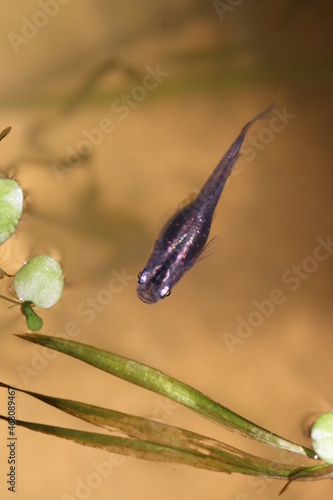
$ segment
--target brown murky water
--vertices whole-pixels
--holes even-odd
[[[149,364],[193,386],[247,418],[286,437],[309,445],[301,427],[307,416],[332,409],[332,327],[333,267],[331,242],[333,238],[332,111],[332,9],[327,2],[233,2],[207,3],[198,1],[133,4],[117,2],[52,2],[25,2],[23,7],[9,6],[0,21],[2,34],[1,129],[11,124],[13,130],[1,144],[1,172],[18,180],[25,191],[25,211],[17,234],[0,249],[1,267],[13,273],[30,257],[46,251],[62,262],[67,284],[62,300],[53,309],[43,312],[43,333],[62,334]],[[120,457],[18,429],[18,462],[17,499],[115,498],[120,500],[156,498],[262,500],[275,498],[285,483],[205,472],[174,464],[159,464]],[[75,399],[147,417],[158,416],[169,423],[215,437],[253,453],[282,460],[286,457],[219,429],[178,406],[64,356],[51,354],[10,335],[27,330],[22,315],[1,301],[0,380],[38,392]],[[148,255],[157,233],[173,209],[192,191],[200,187],[243,125],[274,100],[278,111],[277,119],[255,125],[244,148],[244,155],[221,198],[211,233],[219,236],[214,255],[198,265],[179,284],[168,299],[151,307],[136,298],[136,277]],[[17,418],[85,429],[91,428],[24,396],[17,395]],[[294,484],[287,493],[289,499],[329,498],[333,493],[331,481]],[[2,423],[0,448],[1,498],[9,498],[4,482],[6,471],[6,425]],[[1,281],[0,293],[8,295],[8,280]],[[6,394],[3,390],[0,409],[6,413]],[[73,161],[71,171],[61,169],[67,159]],[[110,294],[110,282],[118,289]]]

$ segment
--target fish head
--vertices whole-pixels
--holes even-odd
[[[153,304],[166,297],[170,295],[171,291],[171,287],[168,283],[169,275],[168,277],[169,272],[161,274],[161,270],[155,268],[151,271],[146,268],[138,274],[138,279],[137,294],[140,299],[144,302],[148,304]]]

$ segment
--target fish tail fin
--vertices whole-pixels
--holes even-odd
[[[267,109],[257,115],[245,125],[242,129],[240,134],[241,136],[245,135],[255,122],[261,119],[266,119],[274,109],[276,106],[277,105],[273,102]]]

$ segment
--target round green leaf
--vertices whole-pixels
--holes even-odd
[[[1,177],[0,180],[0,246],[15,232],[21,216],[23,207],[23,193],[18,183],[12,179],[5,178]]]
[[[329,413],[322,414],[316,421],[312,428],[311,432],[311,436],[313,443],[313,447],[319,458],[330,464],[333,464],[333,412],[327,412]]]
[[[51,308],[61,297],[64,285],[63,273],[60,265],[55,259],[47,255],[41,255],[33,258],[23,265],[21,269],[16,274],[14,280],[14,290],[18,297],[22,300],[30,302],[36,306],[42,308]]]

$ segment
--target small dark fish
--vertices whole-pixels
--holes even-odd
[[[239,135],[219,163],[193,201],[177,212],[166,225],[163,229],[155,243],[153,250],[145,267],[138,275],[137,295],[145,303],[152,304],[170,295],[172,288],[197,261],[205,249],[211,226],[213,214],[227,180],[240,154],[240,149],[243,143],[245,136],[249,129],[257,120],[265,118],[272,109],[273,103],[267,110],[259,114],[244,126]]]

